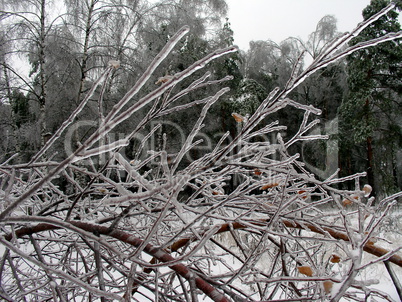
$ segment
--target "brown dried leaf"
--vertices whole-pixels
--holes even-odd
[[[348,205],[352,204],[352,201],[348,199],[344,199],[342,202],[342,203],[344,207]]]
[[[333,286],[333,282],[329,280],[323,282],[324,289],[326,294],[330,294]]]
[[[232,113],[232,115],[235,120],[235,121],[239,123],[244,121],[244,117],[241,115],[236,113]]]
[[[297,268],[300,273],[310,277],[313,276],[313,271],[311,267],[309,266],[299,266],[301,267],[297,267]]]
[[[342,202],[343,206],[345,206],[349,205],[353,203],[353,200],[357,200],[360,198],[356,195],[352,194],[349,198],[345,198]]]
[[[104,194],[108,192],[108,190],[107,189],[103,187],[100,187],[96,189],[101,193],[105,193]]]
[[[223,195],[223,193],[219,191],[215,190],[213,190],[212,194],[215,195]]]
[[[261,187],[260,190],[267,190],[267,189],[275,187],[279,185],[278,183],[268,183],[270,184],[266,184]]]
[[[259,169],[255,168],[254,170],[254,174],[257,175],[261,175],[262,173]]]
[[[156,84],[160,84],[165,83],[172,79],[174,77],[170,75],[168,75],[158,78],[158,80],[154,83]]]
[[[306,199],[307,199],[308,196],[307,191],[303,190],[299,190],[301,191],[298,191],[298,194],[302,195],[301,198]]]
[[[341,260],[340,256],[339,256],[335,254],[333,254],[330,259],[330,262],[335,263],[339,263]]]

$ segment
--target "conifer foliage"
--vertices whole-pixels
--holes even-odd
[[[402,42],[399,38],[368,49],[357,51],[347,58],[349,93],[344,99],[339,109],[341,132],[341,152],[344,157],[342,165],[346,170],[350,170],[351,161],[359,166],[359,158],[363,158],[365,167],[368,173],[367,179],[377,194],[384,195],[391,194],[397,190],[398,184],[398,178],[395,172],[398,154],[402,146],[402,125],[400,120],[402,104],[402,70],[401,66],[402,58]],[[398,32],[401,28],[398,19],[398,11],[402,8],[400,2],[395,8],[362,31],[359,35],[350,42],[351,45],[377,38],[386,33]],[[373,0],[363,11],[363,16],[366,20],[389,4],[389,0]]]

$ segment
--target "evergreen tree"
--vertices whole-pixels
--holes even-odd
[[[15,122],[14,120],[15,125],[19,128],[25,123],[26,123],[31,120],[31,116],[29,106],[29,101],[27,97],[22,93],[20,91],[14,90],[11,96],[11,105],[14,117]]]
[[[364,169],[368,171],[368,183],[374,187],[378,194],[387,194],[394,190],[397,183],[397,152],[401,149],[402,135],[401,124],[402,68],[402,41],[399,39],[356,52],[348,57],[348,73],[349,95],[344,99],[340,108],[341,142],[341,162],[344,174]],[[354,44],[381,36],[387,33],[399,31],[401,27],[398,21],[398,12],[401,8],[400,3],[394,9],[361,32],[351,43]],[[365,20],[389,4],[389,0],[373,0],[363,11],[363,16]]]

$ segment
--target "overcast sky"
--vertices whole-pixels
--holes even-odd
[[[306,41],[309,34],[315,30],[316,25],[320,19],[326,15],[333,15],[337,18],[338,31],[344,32],[353,29],[357,24],[363,20],[362,15],[362,11],[370,2],[370,0],[246,0],[226,0],[229,6],[229,21],[234,32],[235,43],[243,50],[247,50],[249,41],[254,40],[272,40],[278,43],[291,36],[298,37]]]

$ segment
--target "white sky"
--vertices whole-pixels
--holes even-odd
[[[234,34],[235,44],[239,46],[241,50],[247,50],[249,41],[254,40],[272,40],[277,43],[282,41],[291,36],[299,37],[303,40],[307,40],[309,34],[314,31],[319,20],[326,15],[334,15],[338,21],[337,23],[338,31],[343,32],[352,30],[357,24],[363,20],[362,15],[362,11],[370,2],[370,0],[226,0],[229,7],[229,21]]]

